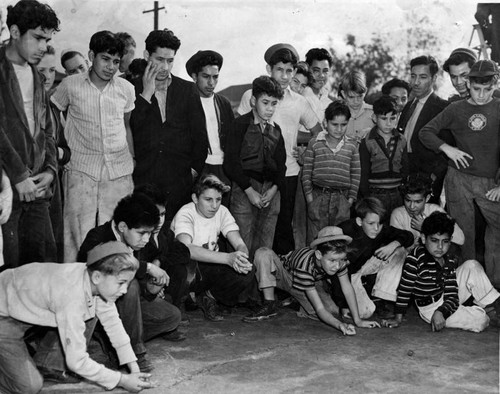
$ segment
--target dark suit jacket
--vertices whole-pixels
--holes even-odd
[[[169,205],[167,209],[175,205],[181,206],[189,201],[179,201],[179,199],[189,199],[192,185],[191,167],[200,174],[204,166],[208,150],[208,142],[205,117],[197,89],[194,83],[172,76],[172,81],[167,91],[166,116],[166,122],[162,122],[160,110],[155,95],[151,99],[151,103],[147,102],[141,95],[143,88],[142,77],[133,81],[136,93],[135,108],[132,112],[130,122],[134,142],[136,166],[133,175],[135,185],[154,183],[169,195]]]
[[[234,119],[234,114],[232,110],[230,102],[223,96],[219,94],[214,94],[215,103],[217,107],[219,123],[220,126],[219,133],[221,148],[224,152],[227,135],[230,131],[232,122]]]
[[[435,173],[436,174],[440,171],[446,171],[447,165],[447,161],[443,154],[434,152],[423,145],[418,137],[419,131],[448,105],[448,101],[442,99],[433,92],[427,100],[422,109],[416,123],[410,142],[412,150],[410,165],[410,172],[421,171],[427,174]],[[399,131],[406,136],[402,123],[404,122],[411,105],[409,101],[403,109],[398,126]],[[443,136],[447,133],[443,131],[442,136],[447,140],[448,138]]]
[[[81,246],[77,256],[77,262],[86,262],[87,258],[88,252],[96,246],[102,243],[113,241],[118,241],[112,229],[112,221],[108,221],[102,225],[94,228],[88,232],[86,236],[84,241]],[[142,279],[146,276],[147,268],[147,262],[140,262],[139,268],[136,274],[136,278]]]
[[[31,67],[34,79],[34,108],[35,130],[32,136],[24,109],[21,90],[12,63],[7,59],[5,51],[7,49],[3,46],[0,50],[0,149],[4,167],[13,185],[22,182],[29,177],[51,169],[55,177],[57,173],[57,155],[52,123],[49,100],[42,83],[41,76],[33,65]],[[17,190],[13,188],[14,196],[17,196]]]

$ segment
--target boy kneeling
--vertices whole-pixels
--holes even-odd
[[[111,242],[96,247],[90,252],[86,263],[63,264],[47,263],[34,263],[7,270],[0,274],[0,392],[38,393],[43,387],[43,379],[30,356],[23,337],[27,329],[35,325],[57,327],[69,369],[89,380],[96,382],[109,390],[119,386],[136,393],[144,388],[150,388],[149,374],[140,373],[138,365],[128,337],[119,318],[115,303],[118,298],[127,292],[128,287],[138,268],[138,262],[123,243]],[[96,319],[99,319],[117,352],[121,364],[127,364],[131,374],[125,374],[107,369],[102,365],[90,359],[86,349],[86,344],[95,326]]]
[[[455,221],[445,213],[435,212],[424,220],[421,230],[421,237],[422,245],[418,246],[406,259],[399,287],[395,310],[396,316],[394,320],[384,320],[384,325],[388,327],[396,327],[400,325],[412,295],[423,320],[430,323],[433,331],[440,331],[445,327],[458,328],[475,332],[482,332],[489,325],[489,318],[484,309],[490,304],[496,310],[497,316],[500,312],[500,295],[490,282],[480,264],[474,260],[469,260],[457,267],[457,259],[448,253],[454,228]],[[468,307],[461,305],[472,296],[476,305]]]
[[[344,235],[340,227],[330,226],[320,230],[317,237],[309,247],[302,248],[279,257],[271,250],[267,248],[261,248],[256,251],[254,261],[257,271],[256,276],[265,299],[263,306],[260,310],[244,318],[246,322],[260,321],[277,315],[278,309],[273,289],[277,287],[288,292],[297,300],[308,315],[317,315],[321,321],[339,330],[345,335],[355,335],[356,331],[353,325],[341,322],[333,316],[331,312],[326,309],[321,297],[328,297],[325,293],[320,295],[314,284],[327,276],[337,275],[355,323],[359,327],[372,328],[380,326],[377,322],[362,320],[359,316],[356,298],[347,273],[347,245],[352,241],[351,237]]]

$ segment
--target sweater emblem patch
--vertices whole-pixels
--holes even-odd
[[[475,114],[470,117],[468,122],[469,126],[470,129],[474,131],[479,131],[483,129],[486,125],[487,121],[486,117],[482,114]]]

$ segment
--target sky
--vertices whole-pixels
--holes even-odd
[[[278,42],[286,42],[294,45],[303,59],[307,50],[313,47],[327,47],[331,44],[338,52],[346,51],[344,41],[346,34],[354,34],[360,43],[367,42],[375,33],[388,34],[388,44],[396,50],[406,54],[405,36],[410,12],[420,17],[427,16],[430,21],[429,27],[439,34],[441,40],[434,56],[443,62],[454,47],[468,46],[477,2],[468,0],[251,0],[179,0],[171,1],[159,0],[159,5],[166,7],[159,13],[159,28],[170,28],[181,39],[181,46],[176,57],[173,73],[183,78],[189,78],[185,70],[185,62],[198,50],[211,49],[220,52],[224,58],[218,90],[233,85],[248,83],[257,76],[266,73],[263,55],[268,47]],[[98,30],[127,31],[134,37],[138,45],[135,57],[142,57],[145,37],[153,28],[153,13],[142,14],[153,7],[153,0],[44,0],[56,10],[61,23],[61,31],[54,36],[53,44],[58,53],[69,48],[87,53],[90,36]],[[0,0],[0,7],[4,9],[16,1]],[[472,45],[479,44],[476,39]]]

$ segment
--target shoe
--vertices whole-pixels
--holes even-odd
[[[147,356],[145,352],[141,354],[137,355],[137,363],[141,372],[146,373],[150,372],[154,370],[154,366]]]
[[[58,383],[71,384],[76,384],[81,382],[82,378],[74,373],[70,371],[66,370],[62,371],[49,368],[42,367],[38,367],[39,372],[41,373],[45,381],[49,381]]]
[[[197,303],[199,307],[203,310],[204,316],[207,320],[209,320],[214,322],[218,322],[224,320],[224,318],[218,310],[216,300],[210,297],[205,293],[197,297]]]
[[[173,342],[179,342],[184,341],[187,337],[184,333],[180,332],[177,329],[162,335],[162,338],[165,340]]]
[[[245,316],[242,320],[245,322],[255,322],[268,319],[277,315],[278,313],[278,302],[274,300],[270,301],[264,301],[264,303],[259,309],[255,310],[251,315]]]
[[[394,307],[394,303],[392,302],[381,300],[381,301],[377,303],[376,312],[377,316],[381,319],[393,319],[395,318]]]

